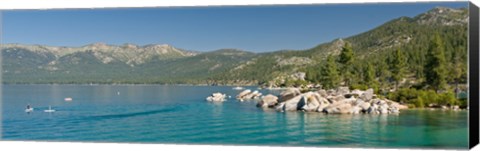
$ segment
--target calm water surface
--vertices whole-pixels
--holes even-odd
[[[167,143],[196,144],[257,145],[280,146],[327,146],[346,147],[449,148],[466,149],[468,145],[468,138],[467,111],[446,111],[406,110],[398,115],[327,115],[319,113],[287,112],[283,114],[269,109],[265,110],[255,107],[255,101],[239,102],[233,99],[240,92],[229,87],[134,85],[115,86],[107,85],[90,86],[86,85],[2,85],[2,139],[9,140],[108,142]],[[227,101],[222,103],[210,103],[204,99],[213,92],[222,92],[233,97]],[[28,114],[23,111],[28,103],[35,108],[34,112]],[[50,106],[57,111],[53,113],[46,113],[42,112]],[[73,97],[73,102],[65,102],[64,97]],[[265,94],[279,92],[264,90],[260,90]]]

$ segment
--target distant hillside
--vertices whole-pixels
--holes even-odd
[[[264,53],[254,53],[238,50],[226,49],[202,53],[182,50],[169,45],[155,45],[139,46],[131,44],[116,46],[99,43],[78,47],[57,47],[37,45],[10,44],[2,45],[3,83],[141,83],[178,84],[182,83],[195,84],[231,84],[254,85],[260,84],[281,85],[288,78],[299,73],[307,73],[306,78],[320,72],[319,66],[323,65],[326,57],[331,54],[337,56],[346,42],[351,43],[357,62],[354,68],[359,70],[363,69],[367,60],[378,64],[387,62],[386,58],[396,49],[400,49],[405,52],[408,57],[410,78],[420,79],[428,45],[434,33],[439,33],[448,49],[446,53],[447,57],[461,56],[466,65],[467,50],[466,46],[467,34],[468,13],[467,9],[455,9],[438,7],[412,18],[403,17],[392,20],[372,30],[349,37],[334,40],[306,50],[287,50]]]

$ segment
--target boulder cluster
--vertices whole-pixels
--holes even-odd
[[[221,102],[226,101],[226,96],[227,98],[226,94],[224,94],[217,92],[218,93],[213,93],[212,95],[207,97],[206,100],[212,102]]]
[[[263,94],[256,90],[254,91],[252,91],[248,89],[245,90],[239,93],[236,97],[236,99],[240,100],[241,101],[247,100],[260,99],[262,95]]]
[[[278,111],[295,111],[318,112],[333,114],[358,114],[362,113],[369,114],[386,114],[399,113],[399,110],[408,108],[408,107],[387,99],[379,99],[374,93],[372,88],[365,91],[357,90],[350,91],[347,87],[341,87],[335,90],[320,90],[303,93],[298,89],[294,88],[288,89],[282,92],[279,97],[270,94],[265,96],[257,102],[257,107],[268,108],[273,108]]]

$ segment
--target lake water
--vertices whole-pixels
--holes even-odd
[[[105,85],[2,85],[2,140],[67,141],[98,142],[121,142],[179,144],[210,144],[272,146],[372,147],[385,148],[449,148],[466,149],[468,145],[468,111],[450,111],[404,110],[398,115],[328,115],[320,113],[289,112],[281,113],[269,109],[265,110],[255,107],[256,101],[239,102],[233,98],[240,92],[229,87],[187,86],[131,85],[114,86]],[[205,102],[205,98],[214,92],[222,92],[233,97],[227,101],[222,103]],[[24,110],[27,104],[31,104],[36,109],[28,115]],[[42,112],[50,106],[57,111],[53,113]],[[65,97],[73,97],[73,102],[64,102]],[[279,92],[264,90],[260,90],[265,94]]]

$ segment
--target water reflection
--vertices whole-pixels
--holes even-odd
[[[209,104],[212,108],[211,112],[212,114],[212,118],[217,119],[217,118],[221,118],[223,114],[223,109],[224,105],[222,104],[225,102],[208,102]]]
[[[299,142],[306,142],[310,144],[329,144],[360,145],[363,140],[371,140],[383,142],[392,141],[392,129],[388,123],[397,123],[399,119],[398,115],[393,114],[389,115],[367,115],[359,114],[361,115],[343,114],[326,114],[314,112],[286,112],[278,114],[283,116],[277,119],[281,128],[281,129],[285,131],[285,135],[290,136],[297,136],[289,139],[289,144],[295,144]]]

